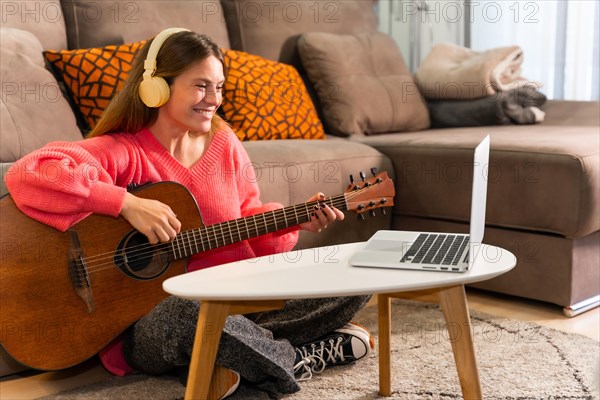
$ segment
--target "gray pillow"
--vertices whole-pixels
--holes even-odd
[[[52,74],[45,69],[41,43],[32,33],[18,29],[8,28],[0,28],[0,79],[2,83],[2,95],[0,101],[0,162],[12,162],[52,141],[62,140],[67,141],[81,140],[82,136],[70,106],[63,96],[58,83]]]
[[[429,127],[429,117],[426,105],[403,59],[398,47],[391,37],[382,33],[375,33],[352,35],[341,35],[325,33],[307,33],[302,35],[299,42],[299,51],[304,68],[317,93],[329,133],[341,136],[360,135],[421,130]]]

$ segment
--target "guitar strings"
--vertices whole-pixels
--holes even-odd
[[[171,242],[161,243],[154,245],[146,243],[130,248],[129,250],[136,247],[143,250],[149,250],[148,252],[135,255],[138,257],[153,255],[157,256],[175,254],[168,248],[172,246],[172,240]],[[349,194],[337,196],[337,200],[332,197],[320,202],[316,201],[312,202],[276,210],[276,211],[286,210],[287,214],[291,209],[300,208],[306,208],[310,210],[312,206],[328,202],[338,207],[344,206],[347,198],[354,197],[359,193],[351,192],[352,196]],[[87,261],[88,263],[102,261],[101,258],[104,257],[105,262],[88,267],[88,273],[96,272],[106,268],[114,268],[113,258],[116,253],[112,252],[105,253],[90,257]],[[269,212],[262,214],[269,214],[267,222],[268,227],[277,226],[277,222],[285,222],[286,217],[277,219]],[[203,227],[207,232],[209,227],[214,227],[228,223],[224,223],[211,225],[207,227]],[[212,249],[212,240],[208,237],[208,242],[209,250]],[[215,239],[215,247],[221,247],[218,243],[218,239]],[[202,243],[206,242],[201,235],[200,239]],[[258,236],[269,232],[268,228],[266,232],[258,234]],[[199,229],[195,229],[191,231],[199,231]],[[190,231],[187,231],[183,234],[187,234]],[[231,244],[224,241],[224,244]],[[296,214],[295,209],[293,214]],[[239,231],[236,231],[239,235]]]
[[[147,256],[151,257],[167,255],[167,256],[174,255],[173,244],[177,239],[172,240],[174,241],[160,243],[153,245],[146,243],[128,248],[128,252],[135,247],[138,250],[147,251],[136,254],[136,258],[143,258]],[[191,251],[192,254],[200,253],[237,242],[238,241],[226,242],[225,235],[221,235],[224,239],[221,245],[217,238],[204,237],[200,231],[202,228],[208,234],[208,229],[222,224],[215,224],[181,233],[177,236],[186,235],[191,231],[196,231],[191,233],[196,241],[196,235],[200,234],[199,242],[208,246],[208,248],[201,251]],[[85,261],[90,265],[87,269],[89,274],[109,268],[114,268],[114,252],[110,252],[93,256]],[[274,218],[270,212],[266,212],[271,216],[267,217],[267,231],[249,237],[248,239],[265,234],[270,232],[269,227],[275,227],[285,223],[286,218]],[[233,229],[230,236],[239,236],[242,231]],[[179,259],[187,257],[187,253],[183,256],[179,257],[174,258]],[[344,204],[338,204],[334,207],[339,207]],[[313,206],[320,203],[314,202]],[[214,248],[212,245],[213,241],[215,244]],[[252,232],[257,232],[254,228]],[[195,247],[200,248],[197,244]],[[312,203],[305,203],[308,205]],[[99,258],[98,260],[93,258]],[[186,248],[191,249],[191,247]]]
[[[283,221],[285,223],[289,214],[293,213],[295,217],[299,208],[303,214],[306,210],[311,211],[313,206],[323,203],[329,203],[335,207],[345,206],[345,199],[348,197],[354,197],[348,194],[331,197],[323,201],[315,201],[302,204],[269,211],[263,213],[237,219],[241,220],[253,218],[254,219],[259,216],[264,214],[266,218],[270,219],[268,226],[277,226],[279,222]],[[204,230],[206,234],[209,234],[208,230],[212,228],[214,232],[219,226],[231,224],[237,220],[232,220],[192,229],[179,233],[177,237],[188,234],[191,231],[199,231]],[[86,261],[95,261],[95,258],[109,256],[112,258],[115,253],[111,251],[86,258]],[[134,250],[141,248],[156,246],[161,244],[151,245],[145,243],[127,248],[130,250]],[[284,210],[284,218],[273,218],[273,213],[281,214]],[[234,230],[228,229],[228,231],[239,237],[241,230]],[[212,241],[209,237],[208,241],[202,240],[210,245]],[[168,245],[177,240],[161,243]],[[214,235],[219,235],[215,231]]]
[[[148,250],[148,252],[136,254],[136,257],[142,258],[148,256],[176,255],[171,248],[174,248],[173,243],[185,235],[189,237],[191,234],[198,250],[198,243],[196,235],[200,235],[199,240],[203,248],[202,252],[236,242],[235,240],[229,243],[225,239],[223,225],[232,223],[234,221],[228,221],[221,223],[215,224],[185,231],[178,234],[176,239],[169,242],[165,242],[153,245],[145,243],[128,248],[128,251],[143,251]],[[315,201],[275,210],[257,215],[262,215],[266,223],[267,231],[256,235],[257,236],[270,232],[269,227],[276,227],[287,222],[288,218],[292,220],[297,219],[298,213],[298,209],[301,209],[302,216],[310,219],[308,211],[314,210],[314,206],[324,203],[331,205],[338,208],[345,206],[347,201],[359,195],[363,191],[371,187],[369,186],[341,195],[331,197],[322,201]],[[115,252],[113,251],[85,258],[85,262],[89,265],[87,271],[89,273],[97,272],[106,268],[114,268],[114,262]],[[231,237],[235,236],[240,237],[243,231],[248,232],[248,228],[246,223],[246,229],[231,229],[231,225],[227,231]],[[221,228],[221,236],[223,239],[223,245],[219,245],[216,229]],[[214,231],[215,238],[211,239],[208,231],[210,228]],[[243,219],[256,217],[256,215],[242,218]],[[284,216],[280,217],[275,214],[282,214],[282,210]],[[205,250],[204,244],[207,244],[209,248]],[[201,231],[204,231],[207,237],[205,238]],[[178,258],[183,258],[187,257],[187,251],[184,256]],[[259,232],[255,229],[250,230],[254,232]],[[212,247],[213,241],[217,246]],[[192,252],[192,255],[201,251]],[[289,217],[291,213],[294,217]],[[255,236],[250,236],[249,239]]]
[[[297,209],[301,209],[302,213],[305,213],[307,208],[310,212],[315,205],[322,203],[332,203],[332,200],[335,204],[334,207],[340,207],[346,204],[342,198],[340,203],[339,199],[336,200],[332,197],[320,202],[316,201],[269,211],[263,213],[237,219],[238,220],[253,219],[264,214],[270,221],[268,221],[268,226],[275,226],[282,221],[285,223],[287,217],[290,213],[294,213],[294,218],[288,218],[291,219],[296,219]],[[208,230],[212,228],[215,232],[221,225],[233,224],[236,220],[232,220],[192,229],[180,233],[176,236],[182,236],[187,234],[191,231],[199,231],[204,230],[206,234],[209,234]],[[176,238],[171,241],[153,245],[148,244],[150,243],[143,243],[139,245],[129,247],[128,250],[136,250],[142,248],[156,246],[161,244],[170,245],[178,239]],[[115,253],[111,251],[86,258],[86,261],[96,261],[95,259],[101,257],[110,256],[111,260]],[[228,232],[234,233],[239,237],[241,230],[232,230],[228,229]],[[284,210],[285,216],[281,218],[273,217],[274,214],[281,214]],[[202,240],[210,245],[212,241],[209,237],[208,241]],[[301,214],[301,216],[305,216],[305,214]],[[213,235],[218,235],[216,232]],[[265,222],[259,222],[262,224]],[[255,231],[257,229],[251,229]],[[217,242],[216,238],[214,241]]]
[[[266,222],[268,227],[278,226],[278,222],[287,222],[287,214],[293,210],[296,217],[297,215],[297,208],[304,208],[310,211],[311,207],[323,203],[329,203],[338,207],[345,206],[347,201],[359,194],[359,192],[369,187],[365,187],[355,191],[341,195],[332,197],[321,202],[317,201],[312,202],[276,210],[274,210],[275,212],[279,211],[279,215],[283,209],[285,217],[277,219],[275,215],[268,212],[257,215],[262,215]],[[146,243],[135,246],[128,249],[129,251],[136,248],[144,250],[149,250],[149,252],[136,255],[138,257],[143,257],[149,255],[170,255],[177,256],[168,247],[173,247],[172,242],[178,239],[174,239],[173,241],[151,245]],[[114,267],[113,261],[115,253],[113,252],[109,252],[93,256],[86,260],[88,263],[100,261],[102,257],[108,261],[102,264],[96,264],[93,266],[88,268],[88,273],[95,272],[104,269],[105,264],[110,268]],[[182,236],[182,234],[188,235],[188,241],[189,239],[189,232],[191,231],[195,241],[196,241],[196,230],[200,235],[200,240],[202,244],[206,243],[201,232],[198,232],[203,229],[205,234],[209,234],[208,229],[212,227],[216,236],[216,227],[220,225],[226,224],[233,221],[230,221],[199,228],[201,229],[194,229],[181,233],[177,236]],[[215,248],[237,242],[234,239],[231,243],[227,243],[223,240],[223,245],[219,245],[217,237],[215,240]],[[235,232],[239,237],[241,231],[229,229],[231,238]],[[209,250],[213,248],[211,238],[207,236],[208,242]],[[270,233],[268,228],[266,232],[255,235],[259,236],[266,233]],[[179,257],[179,259],[187,257],[187,252],[183,257]],[[200,251],[192,252],[192,254],[199,253]],[[221,227],[222,234],[223,233],[222,226]],[[204,247],[202,251],[206,251]],[[248,238],[254,237],[253,235]],[[222,235],[223,238],[226,236]]]
[[[192,254],[203,252],[229,244],[235,243],[236,241],[228,243],[223,239],[224,244],[220,244],[217,238],[210,239],[208,229],[216,230],[219,225],[228,223],[226,222],[189,230],[178,234],[178,236],[187,235],[191,231],[195,241],[198,234],[201,237],[196,241],[209,247],[205,250],[192,252]],[[143,258],[147,256],[175,255],[172,249],[173,243],[179,239],[175,239],[171,241],[159,243],[153,245],[146,243],[130,247],[127,251],[145,250],[149,251],[136,254],[136,258]],[[114,262],[115,252],[106,252],[84,259],[89,266],[88,273],[97,272],[105,269],[114,267]],[[285,217],[274,218],[272,212],[266,212],[265,216],[267,219],[266,231],[250,237],[248,239],[265,234],[270,232],[268,228],[285,223],[286,219]],[[246,230],[239,230],[233,229],[230,236],[240,236],[241,232]],[[320,202],[305,203],[310,209]],[[344,204],[339,202],[334,202],[334,207],[340,207]],[[253,227],[252,232],[258,232]],[[205,236],[200,231],[200,230],[204,230]],[[299,205],[297,207],[304,207],[304,205]],[[224,238],[226,235],[219,235]],[[274,212],[284,210],[279,209]],[[213,241],[216,245],[212,246]],[[220,236],[215,233],[214,236]],[[289,209],[286,214],[290,213]],[[178,258],[185,258],[186,256]]]

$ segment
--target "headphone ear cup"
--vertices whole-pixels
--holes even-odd
[[[143,79],[139,86],[139,96],[145,105],[151,108],[156,108],[162,106],[168,101],[170,94],[169,84],[161,77],[151,77]]]

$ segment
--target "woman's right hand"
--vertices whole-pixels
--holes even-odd
[[[120,213],[133,227],[146,236],[151,244],[155,244],[159,242],[166,242],[174,239],[181,229],[181,224],[174,213],[169,206],[156,200],[141,198],[134,195],[128,192],[125,197],[122,208]]]

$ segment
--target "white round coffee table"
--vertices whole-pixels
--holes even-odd
[[[163,282],[163,289],[169,293],[183,298],[201,300],[201,306],[185,398],[208,398],[215,358],[224,322],[228,315],[264,311],[283,307],[285,300],[295,298],[308,298],[374,294],[378,294],[379,323],[380,394],[390,396],[390,299],[394,297],[419,296],[425,295],[439,302],[447,324],[466,328],[456,340],[451,341],[464,398],[481,398],[481,389],[472,339],[470,320],[464,288],[465,284],[486,280],[507,272],[516,265],[516,257],[508,251],[495,246],[483,245],[471,269],[467,272],[461,273],[352,267],[347,263],[350,256],[363,247],[366,242],[346,244],[300,250],[231,263],[173,277]]]

